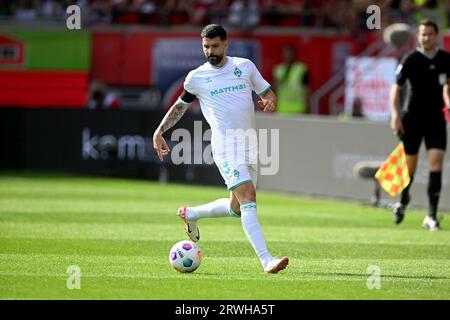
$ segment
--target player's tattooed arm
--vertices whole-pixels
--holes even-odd
[[[153,135],[153,146],[160,160],[163,161],[163,157],[167,155],[170,151],[170,150],[165,140],[162,135],[165,132],[174,126],[182,117],[190,105],[184,104],[179,101],[177,101],[168,111]]]
[[[188,104],[184,104],[178,101],[169,109],[169,110],[161,122],[156,132],[159,132],[161,135],[174,126],[182,117],[188,108],[189,106]]]

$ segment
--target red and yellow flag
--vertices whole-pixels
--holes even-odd
[[[405,187],[410,183],[410,178],[406,162],[406,158],[405,153],[403,142],[400,142],[399,144],[393,151],[389,156],[383,163],[378,170],[375,175],[376,179],[382,188],[391,196],[395,196],[401,193]]]

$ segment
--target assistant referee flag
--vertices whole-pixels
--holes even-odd
[[[403,142],[400,142],[399,144],[393,151],[389,156],[383,163],[378,170],[375,175],[376,179],[382,188],[391,196],[395,196],[401,193],[406,186],[410,183],[410,178],[406,162],[405,152]]]

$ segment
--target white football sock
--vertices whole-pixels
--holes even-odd
[[[239,217],[230,207],[230,199],[222,198],[206,204],[195,207],[187,207],[186,212],[186,218],[189,220],[197,220],[201,218],[229,217]]]
[[[241,219],[243,228],[257,255],[261,262],[264,268],[272,258],[267,248],[257,216],[256,202],[249,202],[240,206],[241,212]]]

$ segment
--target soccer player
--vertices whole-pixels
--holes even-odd
[[[230,136],[229,132],[254,130],[254,107],[252,97],[253,90],[261,97],[258,103],[263,112],[273,112],[276,107],[276,97],[269,84],[261,75],[254,64],[248,59],[226,56],[228,45],[226,30],[220,25],[212,24],[205,27],[201,33],[203,51],[207,62],[190,72],[185,79],[183,92],[177,101],[166,114],[153,136],[154,147],[161,161],[170,151],[162,135],[178,122],[195,98],[199,99],[202,112],[210,126],[212,131],[211,142],[213,158],[230,192],[230,198],[224,198],[196,207],[181,206],[178,210],[178,215],[184,220],[185,230],[191,240],[197,242],[200,237],[197,221],[202,218],[215,217],[240,217],[245,232],[263,266],[264,271],[268,273],[276,273],[288,266],[288,258],[284,257],[280,259],[272,257],[267,248],[257,216],[256,192],[257,168],[257,161],[254,161],[257,148],[254,143],[246,143],[245,137],[238,135]]]
[[[417,164],[418,154],[422,139],[424,139],[427,152],[429,175],[429,179],[427,191],[429,200],[428,214],[423,221],[423,226],[432,231],[439,230],[439,222],[437,218],[438,203],[440,195],[443,164],[447,142],[446,123],[444,113],[444,104],[450,107],[450,54],[437,47],[438,28],[434,21],[425,20],[420,23],[418,31],[418,48],[403,59],[396,71],[396,82],[391,89],[391,129],[400,136],[405,146],[406,160],[411,180],[410,184],[402,191],[400,202],[394,206],[394,221],[397,225],[403,220],[406,207],[410,200],[409,190],[412,183]],[[400,111],[400,90],[404,83],[408,83],[405,110]]]

